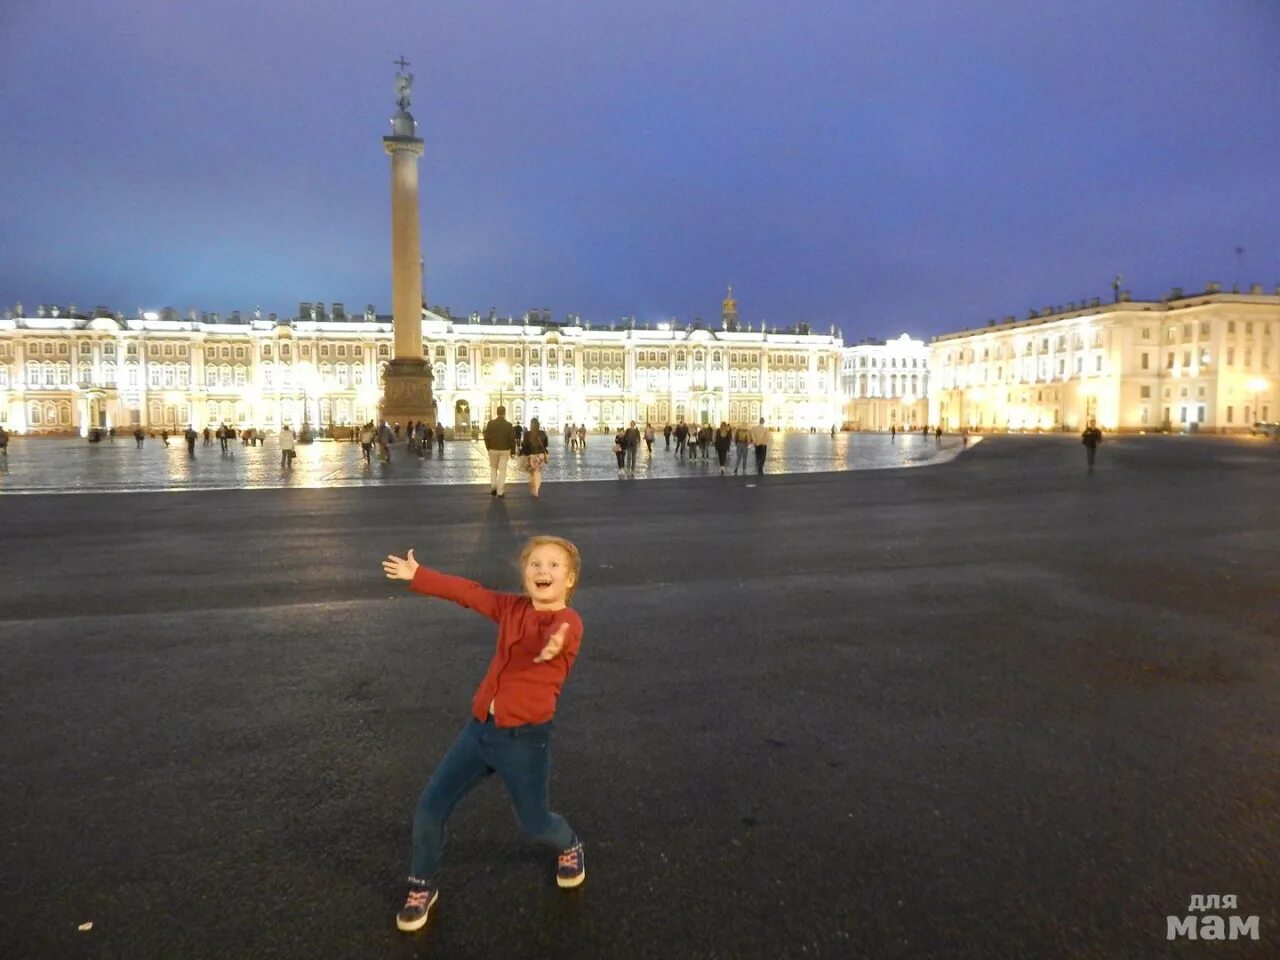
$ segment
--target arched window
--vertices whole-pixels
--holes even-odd
[[[82,362],[77,366],[77,382],[82,383],[90,383],[92,379],[91,368],[90,364]]]
[[[274,364],[270,362],[264,362],[261,366],[261,377],[262,385],[267,388],[272,388],[274,385],[274,375],[275,371]]]
[[[41,406],[38,402],[32,401],[28,405],[28,424],[31,428],[43,426],[43,419],[41,410]]]
[[[457,385],[460,389],[470,386],[470,367],[468,363],[464,362],[460,362],[456,367]],[[465,347],[459,347],[459,356],[465,356]]]
[[[164,387],[170,388],[175,385],[175,372],[174,365],[167,361],[162,368],[162,383]]]
[[[236,385],[245,385],[247,381],[247,367],[243,364],[236,364],[234,368],[234,381]]]

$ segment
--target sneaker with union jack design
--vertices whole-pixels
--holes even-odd
[[[579,839],[569,848],[565,850],[559,855],[557,870],[557,883],[560,888],[570,888],[577,887],[585,881],[585,863],[583,843]]]
[[[405,904],[397,914],[396,923],[399,931],[412,932],[420,929],[428,922],[430,910],[438,898],[438,888],[432,883],[421,884],[411,883]]]

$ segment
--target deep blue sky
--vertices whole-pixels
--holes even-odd
[[[560,0],[272,0],[97,0],[0,3],[4,61],[0,103],[0,302],[252,310],[292,313],[301,299],[390,309],[388,161],[379,143],[394,109],[392,60],[404,53],[415,76],[414,110],[427,150],[422,169],[427,299],[459,311],[543,307],[596,320],[717,317],[724,284],[733,283],[744,320],[841,326],[847,337],[926,335],[983,323],[985,318],[1108,293],[1118,271],[1138,298],[1237,278],[1236,245],[1246,248],[1242,281],[1280,285],[1280,3],[1275,0],[788,0],[650,0],[631,4]]]

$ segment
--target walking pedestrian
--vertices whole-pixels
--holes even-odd
[[[714,444],[718,459],[720,474],[724,476],[728,453],[732,442],[733,433],[727,422],[722,421],[715,433]]]
[[[294,432],[290,426],[286,424],[282,428],[279,435],[279,443],[281,454],[281,470],[291,471],[296,449],[296,438]]]
[[[439,895],[437,873],[444,851],[446,822],[458,802],[488,775],[497,772],[508,788],[520,827],[532,838],[559,851],[556,875],[558,887],[575,888],[585,881],[584,845],[562,816],[549,810],[549,791],[552,724],[558,697],[580,651],[583,629],[581,617],[568,607],[582,570],[578,549],[567,540],[546,536],[530,538],[519,555],[523,595],[501,594],[470,581],[419,566],[412,550],[403,558],[390,554],[382,564],[387,579],[408,581],[413,592],[452,601],[498,622],[497,649],[485,677],[471,701],[471,717],[438,766],[418,801],[413,817],[412,850],[407,900],[395,919],[398,929],[409,932],[423,928]]]
[[[625,464],[628,472],[634,474],[637,454],[641,435],[633,419],[624,434]]]
[[[383,420],[378,432],[379,457],[380,461],[389,465],[391,461],[391,448],[395,441],[396,437],[391,426],[387,421]]]
[[[735,477],[741,468],[743,476],[747,471],[747,457],[751,439],[750,432],[745,426],[738,426],[734,431],[735,460],[733,470]]]
[[[189,457],[193,459],[194,455],[195,445],[198,438],[198,433],[189,423],[184,434]]]
[[[651,423],[647,422],[643,435],[647,450],[647,455],[650,460],[652,455],[653,444],[656,438],[655,431]]]
[[[372,448],[376,435],[372,421],[368,421],[360,428],[359,435],[359,440],[361,448],[362,457],[366,465],[371,465],[371,454]]]
[[[579,450],[585,452],[587,441],[587,432],[585,424],[579,424],[577,430]]]
[[[537,417],[531,419],[529,428],[524,434],[520,449],[522,460],[522,468],[528,472],[530,493],[533,498],[539,498],[542,479],[542,470],[549,459],[548,436],[541,428]]]
[[[516,448],[516,436],[513,426],[505,419],[506,407],[501,405],[496,409],[496,415],[486,424],[483,435],[490,466],[491,496],[504,497],[507,467],[510,457]]]
[[[750,429],[750,438],[755,450],[755,463],[758,474],[763,474],[769,436],[769,432],[765,425],[765,419],[761,417],[758,423]]]
[[[134,435],[137,449],[141,449],[144,443],[145,433],[140,426],[135,428]]]
[[[671,447],[671,438],[673,430],[672,426],[668,421],[664,426],[663,433],[666,450],[670,451]]]
[[[625,446],[625,430],[620,426],[615,433],[613,446],[612,450],[616,457],[619,476],[623,476],[624,470]]]
[[[678,421],[674,431],[676,442],[676,455],[683,459],[687,455],[688,427],[682,419]]]
[[[442,424],[437,423],[436,439],[438,452],[442,455],[444,451],[445,431]]]
[[[940,446],[943,432],[941,425],[937,425],[935,431],[935,440],[937,445]]]
[[[1094,466],[1097,446],[1103,442],[1102,432],[1097,426],[1096,421],[1091,419],[1082,434],[1082,442],[1086,449],[1088,471],[1092,473]]]
[[[1,424],[0,426],[0,468],[7,469],[8,459],[9,434]]]

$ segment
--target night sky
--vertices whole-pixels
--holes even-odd
[[[4,56],[0,111],[0,303],[157,308],[293,312],[303,299],[390,310],[389,163],[380,143],[394,109],[393,60],[404,54],[415,77],[413,110],[427,146],[422,171],[427,300],[459,312],[575,312],[594,322],[717,319],[725,284],[732,282],[744,321],[841,327],[849,340],[962,329],[995,317],[1110,293],[1117,272],[1136,298],[1160,298],[1174,285],[1197,290],[1207,281],[1280,284],[1280,10],[1278,0],[840,0],[648,0],[631,4],[560,0],[349,0],[157,2],[153,0],[47,0],[0,4]]]

